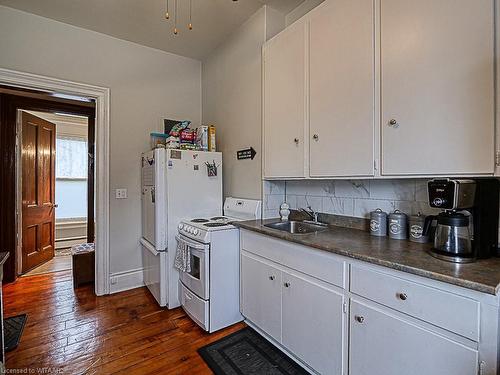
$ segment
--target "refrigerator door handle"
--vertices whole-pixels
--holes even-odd
[[[151,190],[151,199],[152,203],[155,203],[155,187],[152,187]]]

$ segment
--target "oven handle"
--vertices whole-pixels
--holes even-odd
[[[206,245],[196,243],[188,240],[178,235],[175,236],[175,237],[178,242],[184,243],[190,247],[191,248],[192,248],[200,250],[204,250],[206,249]]]

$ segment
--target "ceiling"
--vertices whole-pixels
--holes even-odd
[[[178,21],[179,35],[173,35],[173,22],[172,18],[168,21],[164,19],[165,0],[0,0],[0,4],[76,26],[106,34],[115,37],[177,54],[198,59],[205,57],[219,44],[261,7],[266,4],[286,15],[305,0],[240,0],[236,2],[229,0],[192,0],[193,17],[193,30],[187,30],[189,4],[189,0],[178,0]],[[174,0],[169,0],[171,14]]]

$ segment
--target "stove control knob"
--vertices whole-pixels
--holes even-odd
[[[188,228],[189,230],[188,226],[184,226],[184,231],[187,232],[188,232]]]
[[[194,229],[193,233],[194,235],[198,235],[199,231],[198,229]]]
[[[178,225],[179,230],[182,230],[184,226],[182,223]]]

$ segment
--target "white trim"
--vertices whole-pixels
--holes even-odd
[[[110,293],[116,293],[127,290],[138,288],[144,286],[144,272],[143,268],[139,268],[135,269],[122,272],[113,273],[110,277],[111,284],[110,285]]]
[[[96,86],[27,73],[0,68],[0,84],[21,88],[25,88],[90,98],[96,100],[96,145],[95,154],[96,160],[95,183],[96,192],[95,199],[95,213],[96,231],[95,236],[96,274],[95,291],[97,295],[110,294],[109,278],[110,270],[109,259],[109,146],[110,122],[110,89]]]

